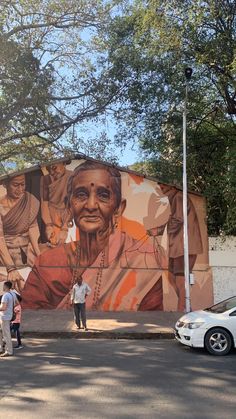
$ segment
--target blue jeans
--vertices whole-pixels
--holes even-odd
[[[14,332],[17,339],[17,343],[20,347],[21,343],[20,327],[20,323],[12,323],[11,326],[11,331],[13,331]]]
[[[77,327],[81,327],[81,319],[82,321],[83,327],[86,328],[86,310],[85,303],[78,303],[74,304],[74,306],[75,322],[77,326]]]

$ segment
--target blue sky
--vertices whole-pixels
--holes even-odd
[[[127,166],[135,163],[140,160],[140,156],[138,154],[137,148],[136,150],[128,144],[122,154],[120,154],[119,163],[122,166]],[[117,152],[120,153],[120,150],[117,149]],[[119,157],[119,154],[118,155]]]

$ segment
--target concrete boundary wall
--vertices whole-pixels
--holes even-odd
[[[223,299],[236,295],[236,237],[229,236],[227,237],[209,237],[209,261],[212,268],[213,278],[213,283],[214,301],[215,303]]]

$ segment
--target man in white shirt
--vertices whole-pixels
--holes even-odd
[[[14,306],[16,302],[16,296],[14,292],[11,292],[12,287],[12,283],[10,281],[6,281],[3,285],[3,289],[4,293],[1,300],[0,311],[0,351],[1,353],[0,357],[7,357],[13,355],[13,349],[11,337],[10,327],[10,323],[12,319],[13,314]],[[5,343],[5,351],[3,351],[3,340]]]
[[[86,297],[90,294],[91,290],[87,283],[83,282],[82,276],[79,276],[75,285],[73,286],[71,296],[71,302],[74,306],[75,322],[77,326],[78,329],[81,329],[81,320],[85,331],[87,331],[86,318],[86,307],[85,300],[86,302]]]

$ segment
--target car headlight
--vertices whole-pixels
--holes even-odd
[[[190,323],[186,323],[184,327],[190,329],[196,329],[200,327],[205,323],[203,322],[194,322]]]

